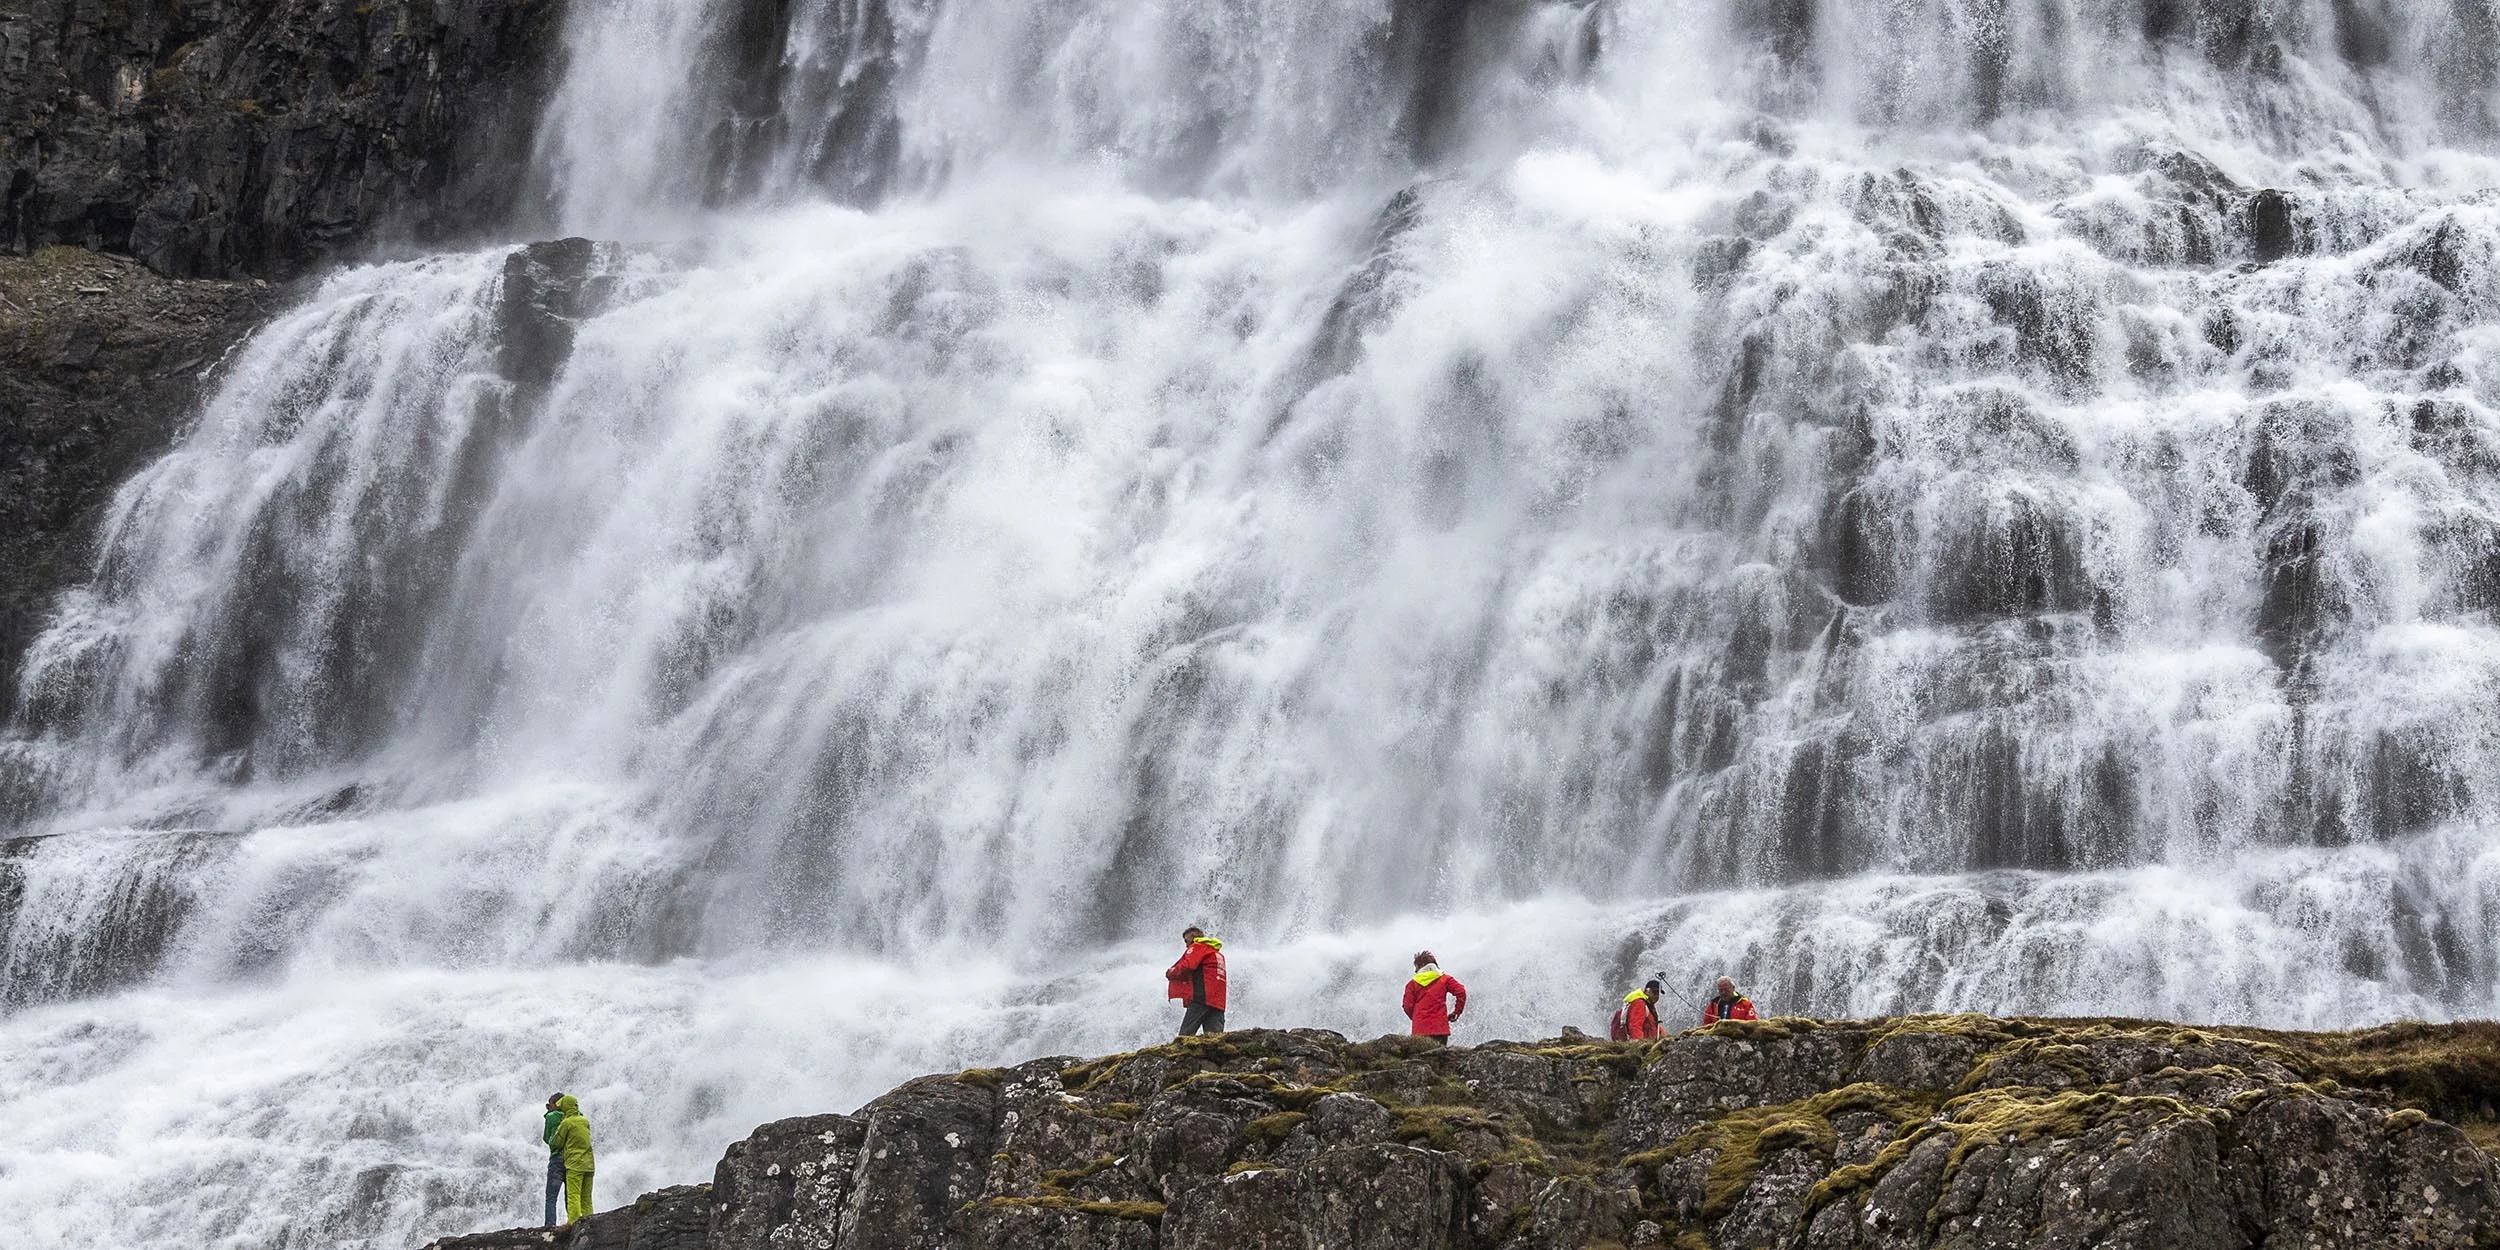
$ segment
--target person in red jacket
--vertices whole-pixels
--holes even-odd
[[[1704,1005],[1702,1023],[1706,1025],[1722,1020],[1752,1021],[1757,1018],[1754,1004],[1749,999],[1737,994],[1731,978],[1723,976],[1717,979],[1714,997]]]
[[[1195,1033],[1222,1034],[1228,993],[1222,943],[1206,934],[1195,925],[1184,930],[1185,953],[1167,971],[1168,997],[1183,1001],[1185,1009],[1177,1036],[1187,1037]]]
[[[1427,950],[1414,955],[1415,974],[1406,985],[1404,993],[1404,1011],[1412,1022],[1412,1033],[1447,1044],[1452,1024],[1462,1017],[1467,1001],[1467,991],[1458,979],[1441,971],[1433,954]]]
[[[1644,1040],[1658,1038],[1662,1032],[1656,1006],[1663,987],[1658,980],[1650,980],[1643,988],[1629,993],[1611,1021],[1610,1040]]]

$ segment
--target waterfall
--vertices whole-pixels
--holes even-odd
[[[193,431],[117,496],[92,569],[29,652],[0,756],[0,1109],[27,1130],[0,1150],[0,1219],[47,1245],[377,1245],[533,1216],[536,1104],[561,1086],[602,1114],[604,1194],[691,1177],[757,1119],[853,1104],[917,1070],[1144,1043],[1166,1027],[1155,971],[1182,924],[1208,924],[1236,951],[1237,1021],[1386,1031],[1404,954],[1428,943],[1471,981],[1486,1037],[1593,1026],[1622,980],[1734,973],[1774,1011],[2109,1012],[2317,1027],[2500,1010],[2500,406],[2500,17],[2489,0],[1062,0],[580,0],[527,185],[560,240],[374,264],[333,274],[226,361]]]

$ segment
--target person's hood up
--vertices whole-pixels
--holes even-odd
[[[573,1096],[568,1094],[558,1099],[556,1105],[557,1111],[566,1116],[581,1115],[580,1107],[577,1099]]]

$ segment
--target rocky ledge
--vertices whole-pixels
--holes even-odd
[[[776,1121],[730,1147],[710,1183],[662,1190],[561,1234],[536,1228],[443,1239],[432,1250],[498,1250],[563,1243],[571,1250],[1044,1250],[1559,1250],[1566,1247],[2141,1248],[2500,1246],[2500,1169],[2488,1151],[2500,1085],[2500,1025],[2399,1025],[2353,1034],[2297,1034],[2112,1020],[1950,1018],[1727,1023],[1650,1043],[1601,1043],[1582,1038],[1437,1049],[1401,1037],[1356,1043],[1324,1030],[1250,1031],[1087,1061],[1057,1058],[915,1080],[855,1113]]]

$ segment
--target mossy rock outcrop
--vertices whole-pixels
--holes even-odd
[[[1321,1030],[1249,1031],[1086,1061],[1057,1058],[913,1081],[853,1115],[776,1122],[730,1148],[710,1186],[672,1190],[591,1220],[568,1237],[571,1250],[757,1250],[802,1246],[833,1250],[1558,1250],[1569,1247],[1866,1250],[2056,1246],[2196,1250],[2297,1246],[2500,1247],[2500,1164],[2488,1150],[2500,1128],[2500,1025],[2399,1025],[2353,1034],[2304,1034],[2128,1021],[1937,1016],[1837,1023],[1798,1019],[1728,1023],[1648,1043],[1500,1042],[1442,1050],[1397,1037],[1358,1043]],[[437,1250],[486,1250],[493,1235],[437,1242]]]

